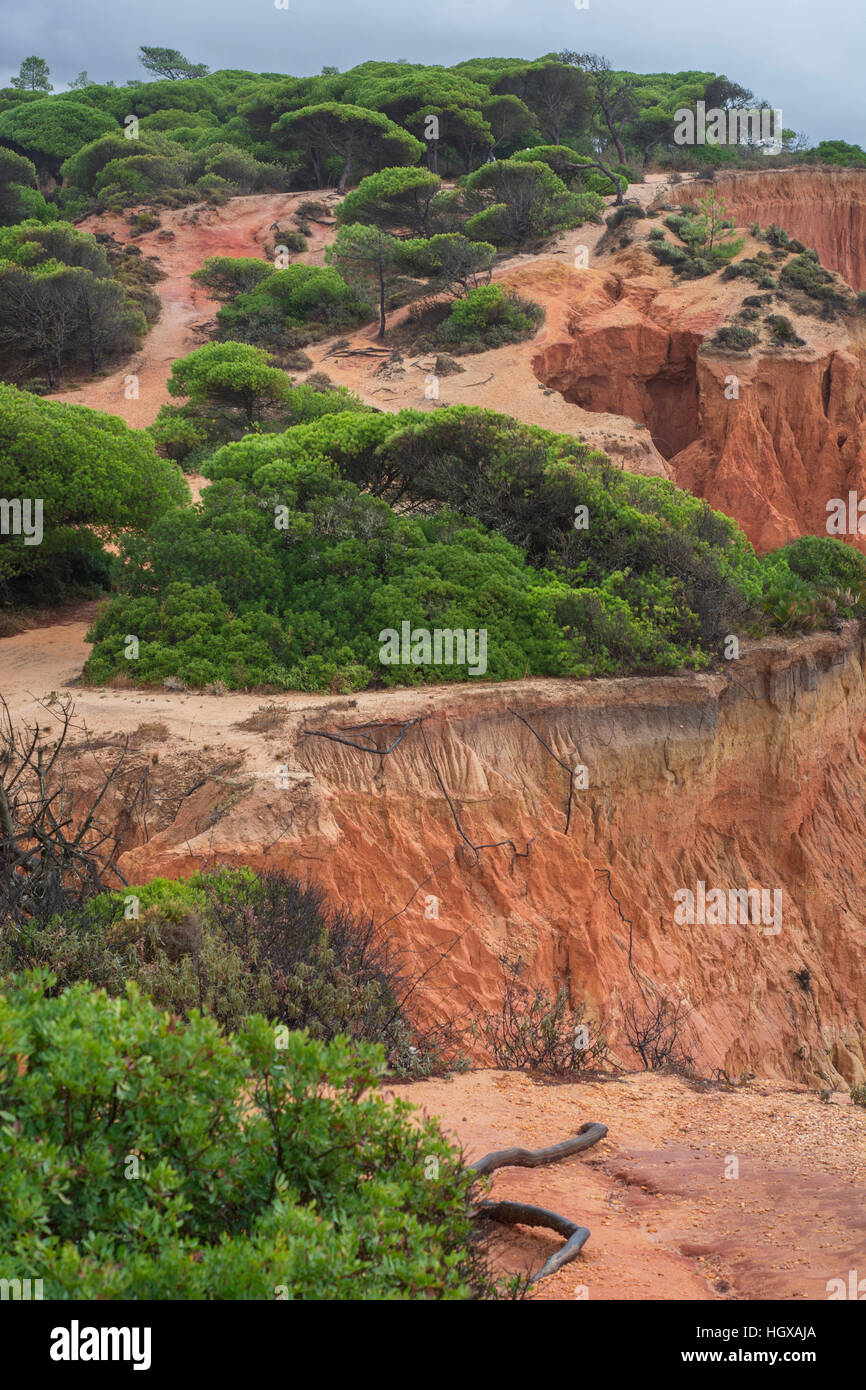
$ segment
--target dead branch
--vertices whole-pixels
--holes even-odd
[[[341,350],[333,354],[338,358],[362,356],[368,356],[379,357],[385,355],[390,356],[391,350],[379,348],[371,346],[371,347],[348,349]]]
[[[58,911],[84,895],[126,883],[116,861],[131,817],[147,783],[144,773],[126,803],[126,815],[121,821],[103,822],[99,814],[107,793],[129,774],[128,739],[122,742],[111,766],[104,766],[86,736],[84,747],[100,769],[100,782],[85,814],[76,815],[77,791],[67,766],[74,711],[70,696],[38,702],[42,708],[60,726],[54,747],[45,743],[48,723],[15,727],[6,701],[0,695],[0,918],[19,924],[33,917]]]
[[[536,1273],[530,1276],[529,1282],[534,1284],[554,1273],[576,1258],[591,1234],[589,1228],[580,1226],[555,1212],[529,1204],[504,1200],[481,1202],[474,1216],[510,1225],[526,1225],[551,1229],[566,1238],[565,1244],[548,1259]]]
[[[591,1234],[590,1230],[553,1211],[522,1202],[486,1199],[478,1202],[473,1217],[493,1220],[506,1225],[525,1225],[552,1229],[566,1239],[564,1245],[548,1259],[530,1279],[530,1283],[536,1283],[554,1273],[577,1257]],[[479,1176],[485,1176],[503,1167],[514,1166],[534,1168],[547,1165],[586,1150],[608,1134],[607,1126],[597,1122],[586,1122],[575,1137],[552,1146],[533,1151],[518,1147],[491,1152],[467,1167]]]
[[[591,1147],[607,1135],[607,1126],[597,1122],[587,1122],[580,1129],[575,1137],[552,1146],[533,1151],[518,1147],[491,1152],[468,1166],[479,1176],[485,1176],[502,1167],[513,1166],[534,1168],[551,1164]]]

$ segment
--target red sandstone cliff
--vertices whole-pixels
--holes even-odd
[[[228,797],[224,783],[209,782],[180,803],[171,823],[149,839],[141,829],[120,863],[131,883],[157,875],[183,876],[208,861],[278,867],[319,880],[335,898],[373,914],[424,964],[448,948],[433,978],[443,1006],[492,1006],[497,1000],[500,954],[523,957],[536,981],[566,983],[574,998],[611,1011],[636,993],[635,975],[649,991],[669,986],[696,1006],[694,1051],[702,1069],[817,1082],[862,1080],[866,1072],[866,884],[862,870],[866,785],[866,641],[853,624],[845,634],[761,644],[729,674],[585,682],[529,681],[506,685],[360,695],[355,702],[289,696],[287,725],[275,743],[261,742]],[[769,936],[755,926],[676,925],[674,893],[703,881],[710,887],[779,889],[783,897],[782,930]],[[393,753],[381,759],[315,735],[316,728],[358,741],[353,729],[378,724],[381,747],[394,740],[402,722],[424,720],[410,729]],[[512,711],[522,714],[564,763],[588,767],[589,787],[575,791],[569,834],[564,833],[568,776]],[[275,787],[275,764],[288,766],[288,787]],[[439,785],[437,771],[453,802],[465,840]],[[633,975],[629,970],[629,926],[632,922]],[[431,893],[438,901],[438,918],[429,914]],[[220,751],[231,753],[230,729]]]
[[[819,168],[800,167],[788,170],[744,171],[716,174],[715,187],[725,200],[738,226],[776,224],[817,251],[823,264],[837,271],[856,289],[866,288],[866,170],[823,167]],[[670,192],[671,202],[692,202],[696,191],[689,183],[673,186]]]
[[[639,247],[632,247],[602,268],[571,272],[570,315],[537,346],[531,363],[537,377],[583,411],[626,416],[650,436],[674,481],[736,519],[758,549],[771,549],[806,533],[825,534],[828,502],[853,490],[866,497],[866,367],[856,332],[860,319],[825,320],[795,313],[787,303],[772,305],[772,313],[785,313],[806,345],[793,348],[770,347],[767,334],[748,352],[719,352],[708,342],[724,322],[731,319],[756,286],[745,280],[722,281],[718,276],[678,284]]]

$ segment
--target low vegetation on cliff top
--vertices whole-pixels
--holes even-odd
[[[861,556],[828,539],[813,541],[822,562],[810,574],[793,567],[788,551],[759,559],[734,523],[668,482],[620,472],[575,440],[486,411],[460,405],[426,413],[409,410],[392,415],[355,408],[328,413],[278,433],[252,432],[216,451],[204,465],[212,480],[197,509],[172,508],[146,530],[125,536],[113,569],[118,595],[95,624],[87,677],[101,683],[118,676],[144,683],[176,677],[188,685],[345,690],[469,677],[471,665],[383,664],[380,651],[383,631],[444,629],[487,632],[487,678],[669,671],[712,664],[728,634],[786,625],[818,625],[863,611],[866,570]],[[136,658],[127,656],[129,636],[137,637]]]
[[[259,349],[237,344],[210,344],[176,364],[169,388],[188,402],[153,428],[166,450],[199,447],[212,482],[193,509],[177,465],[157,457],[150,436],[87,409],[47,402],[7,387],[0,403],[0,491],[7,497],[32,495],[37,472],[45,503],[41,546],[13,534],[4,545],[2,577],[8,594],[24,601],[76,574],[113,585],[116,595],[94,626],[86,677],[100,684],[117,677],[143,685],[173,678],[193,687],[351,690],[486,675],[489,679],[701,669],[719,658],[728,634],[832,622],[864,611],[864,560],[837,541],[813,539],[821,561],[809,574],[792,566],[788,551],[759,559],[735,523],[667,481],[622,473],[578,441],[484,410],[463,406],[388,414],[372,411],[344,392],[292,386]],[[401,630],[486,632],[485,669],[475,663],[384,662],[381,633]]]

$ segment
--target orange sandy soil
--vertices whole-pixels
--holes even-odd
[[[586,1152],[544,1169],[501,1169],[493,1176],[492,1195],[542,1205],[590,1228],[592,1234],[577,1260],[541,1283],[531,1297],[547,1300],[827,1299],[827,1280],[847,1277],[850,1269],[866,1270],[866,1112],[837,1093],[828,1105],[803,1087],[754,1081],[731,1089],[659,1074],[631,1073],[615,1079],[550,1084],[521,1072],[477,1071],[449,1079],[418,1082],[393,1091],[439,1119],[471,1161],[492,1150],[518,1145],[535,1150],[572,1136],[588,1120],[608,1125],[608,1137]],[[536,1270],[562,1243],[553,1232],[496,1227],[496,1265],[515,1273]],[[724,1177],[730,1156],[739,1160],[739,1178]]]
[[[174,362],[211,338],[212,321],[220,305],[189,277],[211,256],[263,257],[276,238],[270,226],[277,221],[285,227],[298,203],[310,197],[329,202],[329,194],[314,191],[288,194],[253,195],[231,199],[219,209],[192,207],[160,211],[161,228],[131,240],[127,215],[95,215],[78,224],[83,231],[110,233],[120,242],[139,246],[143,257],[156,257],[166,277],[152,287],[162,301],[161,315],[144,339],[141,350],[116,371],[98,379],[88,378],[52,397],[117,414],[133,427],[142,428],[153,422],[161,406],[172,401],[165,386]],[[322,248],[333,235],[331,227],[313,222],[308,252],[291,257],[294,262],[323,263]],[[131,373],[139,377],[139,399],[126,400],[124,378]],[[160,230],[172,231],[173,239],[160,239]]]

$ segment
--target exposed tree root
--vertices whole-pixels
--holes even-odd
[[[519,1224],[552,1229],[566,1238],[565,1244],[549,1258],[535,1274],[530,1276],[530,1283],[536,1283],[557,1271],[576,1257],[590,1236],[589,1230],[552,1211],[525,1203],[510,1201],[483,1201],[474,1215],[509,1225]]]
[[[476,1206],[475,1216],[509,1225],[519,1224],[552,1229],[565,1238],[565,1244],[547,1260],[529,1280],[535,1283],[557,1271],[576,1257],[590,1236],[590,1230],[555,1212],[529,1204],[507,1200],[483,1200]],[[596,1122],[588,1122],[582,1126],[575,1137],[552,1146],[533,1151],[518,1147],[491,1152],[468,1167],[479,1176],[485,1176],[503,1167],[514,1166],[534,1168],[556,1162],[591,1147],[608,1133],[607,1126]]]
[[[589,1148],[607,1135],[608,1131],[605,1125],[595,1122],[588,1122],[582,1126],[575,1137],[552,1146],[533,1151],[517,1147],[491,1152],[469,1166],[478,1176],[485,1176],[502,1167],[515,1166],[535,1168],[553,1163]]]

